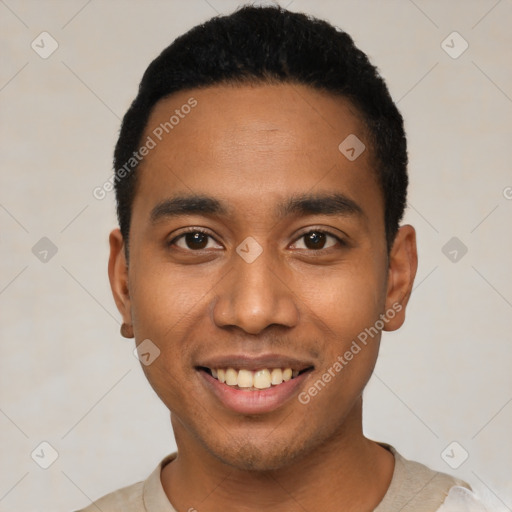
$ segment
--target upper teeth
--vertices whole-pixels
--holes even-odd
[[[265,368],[254,371],[243,369],[237,370],[233,368],[219,368],[217,369],[211,369],[212,376],[221,382],[231,386],[237,386],[240,388],[249,388],[264,389],[269,388],[273,385],[278,385],[298,375],[298,370],[293,371],[291,368],[279,368],[269,369]]]

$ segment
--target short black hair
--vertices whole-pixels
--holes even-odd
[[[305,85],[346,98],[356,107],[366,128],[377,169],[377,178],[383,194],[385,207],[384,216],[388,252],[392,245],[405,209],[408,182],[407,169],[407,148],[402,116],[391,98],[384,80],[365,54],[357,48],[348,34],[326,22],[301,13],[292,12],[278,6],[257,7],[247,5],[229,15],[217,16],[195,27],[176,39],[149,65],[142,78],[137,95],[124,117],[114,154],[114,174],[118,220],[125,244],[127,258],[132,206],[136,191],[137,175],[133,156],[138,149],[152,109],[158,101],[176,92],[222,84],[292,83]],[[134,162],[130,172],[126,172],[126,162]]]

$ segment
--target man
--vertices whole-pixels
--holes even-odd
[[[407,151],[402,119],[381,77],[348,35],[324,22],[278,8],[245,7],[229,16],[215,18],[178,38],[147,68],[136,98],[124,118],[115,153],[115,183],[120,227],[110,234],[109,276],[116,304],[123,318],[122,335],[135,338],[144,371],[152,387],[170,411],[178,452],[165,457],[147,480],[108,495],[84,510],[168,512],[173,511],[333,511],[422,512],[482,509],[466,483],[403,458],[393,447],[367,439],[362,432],[362,394],[376,362],[382,330],[392,331],[402,326],[417,267],[415,232],[411,225],[400,226],[407,192]]]

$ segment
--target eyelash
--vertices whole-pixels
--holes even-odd
[[[303,233],[297,238],[295,239],[295,243],[302,238],[309,234],[314,233],[322,234],[333,237],[337,241],[340,246],[346,246],[347,244],[345,240],[334,234],[329,231],[322,229],[318,228],[313,228]],[[168,244],[169,247],[175,244],[175,242],[183,237],[187,234],[192,233],[201,233],[208,236],[213,239],[217,243],[219,243],[211,233],[206,230],[202,228],[190,228],[176,236]],[[330,249],[333,247],[329,247],[325,249],[305,249],[309,252],[318,252]],[[187,249],[188,252],[195,252],[199,253],[206,249],[195,250]]]

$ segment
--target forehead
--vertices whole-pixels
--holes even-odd
[[[145,130],[146,135],[152,136],[159,142],[178,145],[186,138],[187,145],[193,145],[204,150],[222,152],[236,150],[239,146],[252,144],[254,150],[260,149],[264,151],[270,143],[282,145],[283,149],[297,149],[297,142],[308,142],[307,150],[318,149],[338,149],[338,145],[345,136],[356,134],[365,139],[366,130],[358,111],[346,98],[302,85],[281,83],[282,84],[222,85],[180,92],[160,100],[153,108]],[[198,135],[193,141],[189,137],[193,134]],[[215,139],[216,144],[212,147],[211,140]]]
[[[179,92],[161,100],[154,107],[142,138],[143,143],[151,140],[152,147],[139,166],[139,182],[135,201],[147,210],[170,195],[197,194],[215,196],[239,206],[267,207],[266,202],[289,195],[295,196],[320,189],[337,191],[355,199],[366,191],[373,201],[379,201],[371,148],[364,125],[356,109],[346,99],[297,84],[218,86]],[[352,146],[358,152],[365,149],[356,159],[350,159]]]

